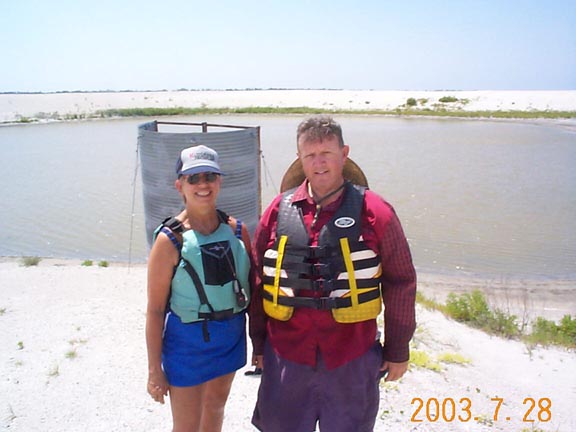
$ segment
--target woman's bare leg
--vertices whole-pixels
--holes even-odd
[[[222,428],[225,406],[235,374],[231,373],[214,379],[205,383],[196,386],[188,387],[170,387],[170,399],[173,421],[173,432],[220,432]]]
[[[225,407],[227,400],[235,374],[234,372],[217,378],[203,384],[204,388],[202,408],[201,427],[200,432],[220,432],[222,429]]]
[[[177,387],[171,386],[169,392],[173,421],[173,432],[199,432],[202,410],[202,403],[203,385],[188,387]]]

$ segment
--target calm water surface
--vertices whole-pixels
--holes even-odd
[[[362,167],[372,188],[394,205],[409,239],[417,268],[422,271],[545,278],[576,278],[576,133],[570,128],[551,123],[507,122],[443,119],[411,119],[365,116],[339,116],[347,143],[351,146],[350,157]],[[140,173],[137,169],[137,126],[151,119],[138,119],[0,127],[0,195],[0,256],[29,255],[100,260],[145,262],[147,253],[145,241]],[[263,204],[267,204],[278,191],[282,175],[295,157],[295,129],[302,116],[204,116],[181,118],[177,120],[261,127]]]

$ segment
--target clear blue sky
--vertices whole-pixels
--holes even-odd
[[[321,88],[399,90],[559,90],[576,89],[576,0],[441,0],[318,0],[240,1],[224,0],[136,1],[0,0],[0,91],[34,91],[192,89],[265,88]]]

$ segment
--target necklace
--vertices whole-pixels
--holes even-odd
[[[331,197],[337,193],[344,188],[346,182],[343,182],[338,188],[330,192],[326,195],[319,199],[318,200],[314,199],[313,194],[311,188],[310,189],[310,194],[316,204],[316,209],[314,217],[311,225],[311,229],[313,229],[318,220],[319,214],[321,210],[321,206],[322,202]]]

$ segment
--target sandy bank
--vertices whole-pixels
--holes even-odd
[[[147,431],[170,430],[170,407],[156,404],[145,393],[146,365],[144,330],[146,295],[146,272],[144,266],[83,267],[76,262],[44,260],[36,267],[21,267],[15,260],[2,260],[0,266],[0,427],[16,431]],[[560,349],[528,349],[524,344],[493,337],[448,320],[439,313],[418,309],[418,330],[414,340],[414,349],[425,353],[438,364],[439,372],[426,368],[413,368],[400,382],[383,386],[379,419],[375,431],[519,431],[534,425],[523,420],[536,419],[535,426],[545,431],[571,432],[576,430],[576,416],[572,408],[576,402],[576,354]],[[256,396],[258,378],[244,376],[247,366],[237,375],[227,408],[224,431],[253,431],[249,421]],[[416,397],[426,401],[455,401],[457,409],[456,421],[427,421],[425,408],[418,413]],[[527,397],[547,406],[547,397],[552,402],[551,421],[545,421],[547,412],[537,407],[528,414],[530,400],[524,402]],[[426,292],[427,284],[435,285],[438,294],[446,280],[431,276],[422,278],[422,290]],[[442,355],[454,357],[457,353],[471,363],[439,361]],[[468,417],[461,402],[464,397],[470,399],[472,417],[467,421],[457,419]],[[503,398],[498,418],[494,420],[496,403],[492,398]]]
[[[443,97],[452,96],[460,100],[468,100],[467,104],[456,104],[457,108],[469,111],[488,110],[533,110],[576,111],[576,91],[378,91],[330,90],[233,90],[229,91],[179,91],[145,92],[81,93],[36,94],[0,94],[0,122],[16,121],[23,117],[29,118],[48,117],[55,112],[61,116],[70,115],[86,115],[96,111],[117,108],[170,107],[209,108],[236,107],[309,107],[329,110],[336,109],[348,109],[361,110],[372,109],[393,110],[405,104],[408,98],[425,101],[425,106],[431,108]]]

